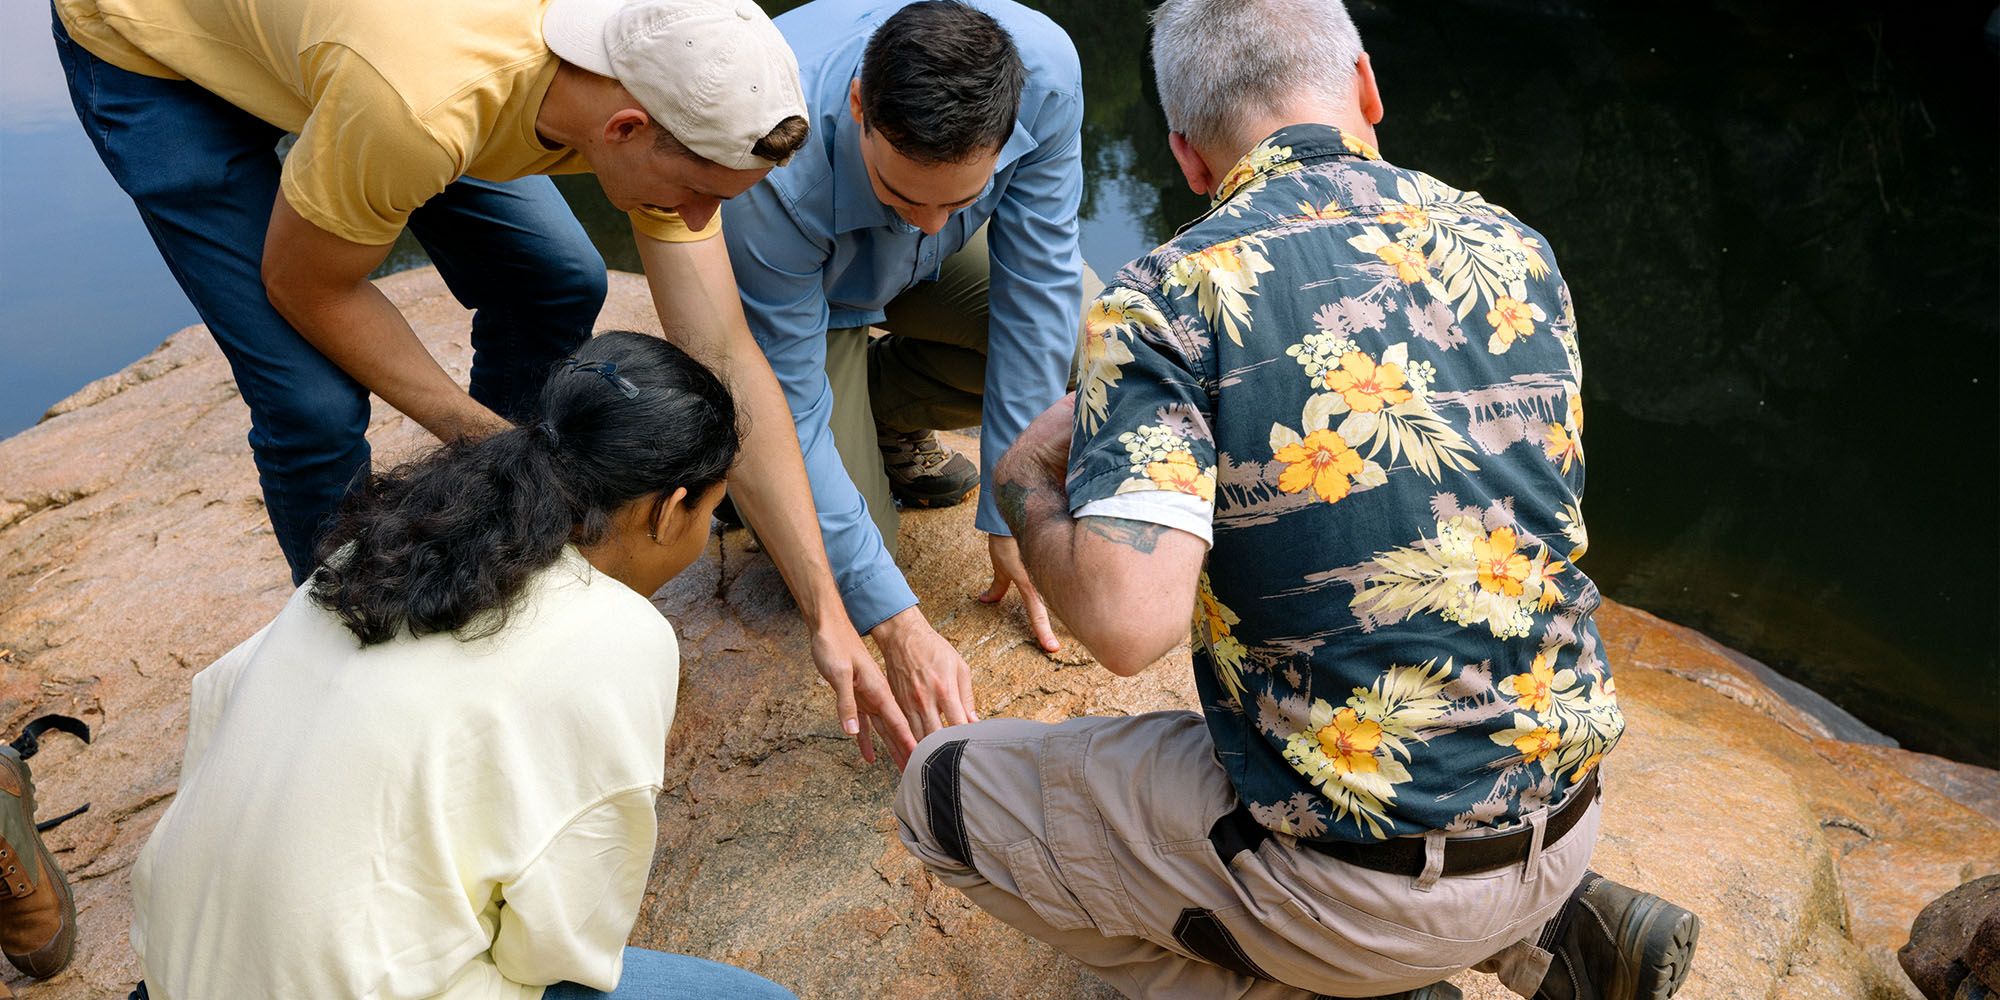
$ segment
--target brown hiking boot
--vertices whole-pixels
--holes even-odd
[[[942,444],[934,431],[896,432],[878,426],[878,440],[893,496],[906,506],[929,508],[951,507],[959,503],[979,484],[980,472],[976,464]]]
[[[40,979],[55,975],[69,963],[75,943],[76,917],[72,889],[35,829],[35,793],[29,769],[13,746],[0,745],[0,951],[23,973]]]
[[[1689,972],[1700,928],[1698,916],[1659,897],[1614,882],[1588,871],[1560,914],[1545,927],[1539,944],[1555,956],[1533,1000],[1667,1000],[1679,989]]]

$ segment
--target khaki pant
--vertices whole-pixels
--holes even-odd
[[[1002,718],[943,730],[923,740],[905,771],[894,802],[902,840],[937,876],[1001,920],[1075,957],[1128,996],[1142,998],[1372,997],[1425,986],[1477,965],[1525,996],[1538,986],[1551,957],[1532,940],[1584,876],[1597,833],[1599,804],[1560,840],[1524,863],[1475,875],[1442,878],[1421,889],[1417,879],[1355,867],[1273,837],[1225,862],[1209,838],[1209,829],[1238,803],[1201,718],[1186,711],[1128,717],[1078,719],[1057,725]]]
[[[898,431],[964,428],[980,423],[986,373],[990,263],[986,227],[982,226],[959,251],[942,261],[938,280],[919,284],[888,303],[880,328],[858,327],[828,329],[825,364],[833,399],[830,429],[845,468],[860,491],[892,557],[896,554],[898,514],[877,442],[876,424]],[[1104,287],[1086,264],[1083,275],[1085,303]]]

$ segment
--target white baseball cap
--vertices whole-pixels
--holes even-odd
[[[752,153],[753,146],[786,118],[807,116],[795,55],[771,20],[752,0],[550,0],[542,21],[545,42],[557,56],[590,72],[615,79],[636,97],[646,112],[696,155],[733,169],[756,169],[774,164]]]

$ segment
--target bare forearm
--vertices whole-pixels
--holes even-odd
[[[438,365],[399,311],[366,277],[384,258],[389,248],[351,243],[322,230],[300,217],[282,195],[275,199],[261,269],[266,292],[273,306],[308,342],[357,381],[443,440],[488,434],[509,426],[506,421],[474,400]]]
[[[1039,592],[1061,620],[1072,624],[1082,618],[1076,597],[1070,593],[1077,576],[1074,561],[1074,543],[1078,525],[1069,513],[1064,485],[1044,469],[1003,462],[996,470],[996,506],[1014,534],[1022,560]]]
[[[1047,603],[1107,669],[1124,676],[1143,671],[1177,644],[1184,635],[1204,547],[1197,537],[1152,523],[1112,517],[1072,518],[1064,486],[1050,470],[1004,461],[998,472],[997,504],[1013,530],[1028,572]]]
[[[423,345],[398,309],[371,283],[364,281],[340,292],[280,293],[272,295],[273,303],[306,340],[358,382],[442,440],[483,436],[508,427],[507,421],[474,400],[452,379]]]

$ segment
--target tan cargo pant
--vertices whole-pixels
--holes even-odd
[[[1421,889],[1417,879],[1356,867],[1273,837],[1225,862],[1208,836],[1212,825],[1238,803],[1201,717],[1187,711],[1127,717],[1075,719],[1058,725],[1002,718],[941,730],[922,741],[903,774],[894,805],[902,840],[937,876],[998,918],[1078,959],[1130,998],[1223,998],[1372,997],[1418,988],[1477,965],[1525,997],[1539,985],[1551,957],[1532,940],[1584,876],[1598,829],[1598,803],[1565,837],[1522,864],[1470,876],[1444,877]]]
[[[965,428],[980,423],[986,373],[990,260],[986,227],[982,226],[958,252],[943,260],[937,281],[918,284],[890,302],[878,327],[833,328],[827,331],[825,366],[834,399],[829,427],[845,468],[859,490],[892,558],[896,552],[898,514],[877,442],[876,423],[898,431]],[[1102,292],[1103,284],[1086,264],[1083,275],[1083,297],[1076,320],[1081,343],[1081,307]]]

